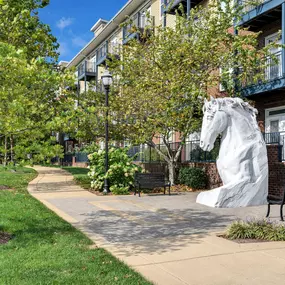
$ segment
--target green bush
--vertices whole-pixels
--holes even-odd
[[[184,184],[194,189],[205,189],[207,184],[207,177],[204,171],[200,168],[194,168],[184,167],[186,168],[181,168],[179,172],[179,177],[178,177],[180,184]]]
[[[226,237],[233,240],[236,239],[257,239],[261,240],[280,241],[285,241],[285,228],[283,224],[273,223],[267,220],[254,220],[252,221],[236,221],[231,224],[227,230]]]
[[[110,184],[111,186],[110,190],[115,194],[127,194],[130,187],[134,185],[134,176],[136,172],[142,172],[142,168],[139,166],[133,163],[133,158],[128,156],[128,148],[111,148],[109,151],[109,171],[105,177],[105,151],[99,150],[88,156],[90,163],[90,171],[88,175],[91,179],[91,187],[96,190],[101,191],[103,190],[104,180],[105,178],[109,179]]]

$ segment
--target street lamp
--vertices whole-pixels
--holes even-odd
[[[108,99],[110,87],[111,86],[113,82],[113,78],[110,72],[106,69],[101,77],[105,92],[105,104],[106,110],[105,129],[105,172],[106,176],[109,168],[108,161],[108,142],[109,138],[108,113],[109,101]],[[110,192],[109,186],[109,182],[107,178],[105,178],[104,183],[104,188],[103,193],[106,194]]]

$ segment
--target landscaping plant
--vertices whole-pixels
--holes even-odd
[[[110,185],[111,185],[110,189],[113,194],[128,194],[130,187],[134,185],[134,176],[136,172],[142,172],[142,168],[139,166],[133,163],[133,158],[128,156],[128,148],[114,148],[114,147],[109,150],[109,169],[107,175],[105,175],[105,151],[99,150],[88,156],[90,163],[90,171],[88,174],[91,179],[91,187],[96,190],[101,191],[103,190],[104,180],[105,178],[109,179]]]
[[[255,239],[259,240],[280,241],[285,241],[285,226],[282,224],[274,223],[268,220],[264,219],[264,220],[240,221],[236,221],[231,224],[228,229],[226,233],[226,237],[231,240],[238,239]]]
[[[194,189],[205,189],[207,184],[207,177],[203,169],[199,168],[194,168],[184,167],[186,168],[181,168],[179,172],[179,182],[182,184],[184,184]]]

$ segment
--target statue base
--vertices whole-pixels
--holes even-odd
[[[232,208],[243,207],[264,205],[267,204],[268,186],[268,175],[260,176],[257,181],[253,183],[248,181],[241,182],[237,184],[233,185],[228,184],[212,190],[201,192],[197,197],[196,202],[210,207],[225,208]]]

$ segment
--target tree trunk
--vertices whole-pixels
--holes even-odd
[[[7,138],[5,135],[4,142],[4,158],[3,165],[6,166],[7,166]]]
[[[10,140],[10,148],[11,162],[12,163],[14,164],[14,157],[13,150],[14,144],[13,135],[11,135]]]
[[[167,162],[168,166],[169,176],[169,181],[171,185],[174,185],[175,183],[175,178],[176,174],[175,169],[175,163],[173,161],[169,161]]]

